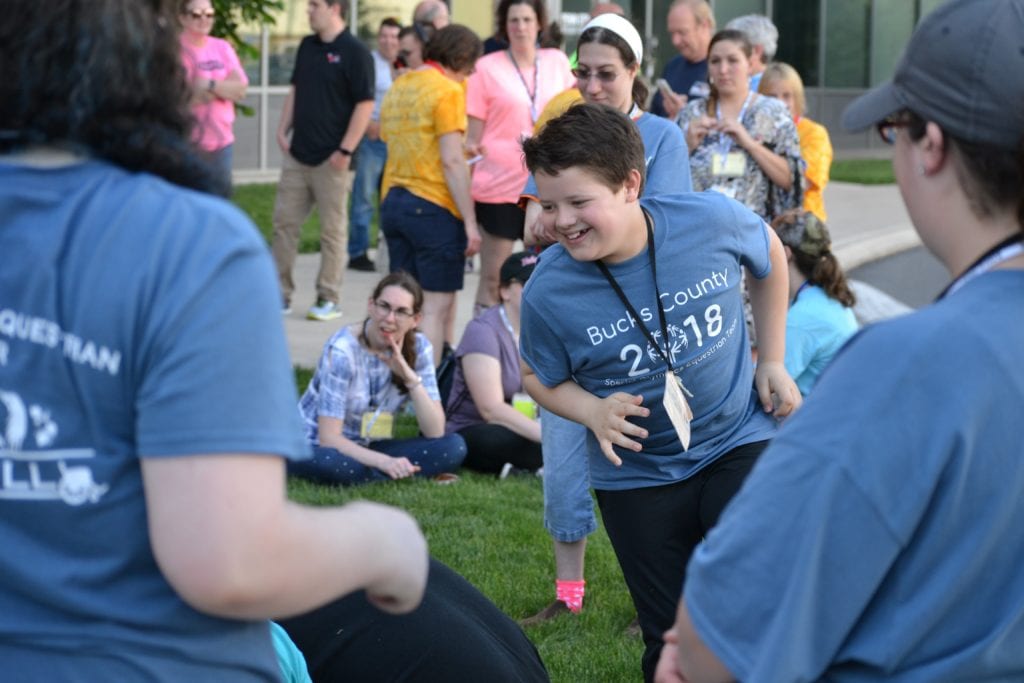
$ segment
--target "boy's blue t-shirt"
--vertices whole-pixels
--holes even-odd
[[[662,406],[666,364],[635,325],[644,324],[660,343],[662,336],[647,248],[633,258],[608,267],[642,320],[634,321],[595,263],[576,261],[558,244],[545,251],[524,292],[521,319],[521,355],[548,388],[572,380],[591,393],[603,397],[619,391],[642,395],[652,416],[634,420],[649,430],[641,454],[616,449],[624,464],[616,469],[601,453],[591,432],[587,436],[593,487],[612,490],[658,485],[687,478],[718,457],[739,445],[772,437],[775,421],[763,412],[754,392],[751,354],[745,328],[740,283],[742,265],[760,279],[770,272],[768,229],[761,219],[738,203],[715,193],[691,193],[641,199],[641,205],[653,219],[659,294],[666,316],[675,372],[694,397],[688,399],[694,414],[690,449],[685,452]]]
[[[5,674],[16,680],[278,680],[279,674],[266,621],[236,621],[200,614],[177,595],[157,567],[150,544],[139,459],[237,452],[299,457],[307,451],[295,407],[296,393],[279,311],[280,295],[265,244],[251,223],[227,202],[176,187],[149,175],[129,173],[97,160],[40,170],[0,156],[0,432],[0,547],[0,652]]]
[[[847,343],[821,378],[807,402],[785,424],[690,562],[685,587],[686,605],[699,636],[740,681],[1018,681],[1024,678],[1024,448],[1019,426],[1024,398],[1024,270],[988,272],[938,303],[912,315],[870,326]]]
[[[681,129],[678,125],[663,118],[644,111],[635,121],[644,145],[646,170],[643,196],[648,197],[667,194],[680,194],[692,190],[688,147]],[[522,196],[537,197],[537,188],[533,174],[529,174]]]

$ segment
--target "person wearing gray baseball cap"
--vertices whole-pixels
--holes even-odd
[[[1024,22],[1024,0],[955,0],[926,15],[912,36],[891,80],[851,103],[843,120],[850,130],[874,126],[894,148],[893,165],[904,203],[924,244],[949,270],[952,280],[933,304],[913,314],[871,326],[854,337],[823,373],[811,397],[783,428],[691,560],[674,628],[667,632],[655,680],[833,681],[931,681],[1024,680],[1024,454],[1019,426],[1024,397]]]

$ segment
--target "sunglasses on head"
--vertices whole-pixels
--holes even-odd
[[[215,16],[215,12],[211,9],[209,10],[193,10],[186,13],[190,17],[195,20],[205,19],[211,19]]]

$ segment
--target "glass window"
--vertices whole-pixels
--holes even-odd
[[[904,0],[875,0],[871,20],[871,42],[870,85],[874,86],[890,78],[915,25],[915,7]]]
[[[826,46],[824,83],[825,87],[838,87],[863,88],[868,86],[868,43],[871,0],[826,0],[825,23]]]
[[[780,36],[776,60],[788,63],[798,71],[806,87],[821,86],[821,78],[819,58],[820,42],[820,3],[816,1],[799,3],[775,1],[773,21],[778,29]]]
[[[765,0],[716,0],[713,4],[714,12],[718,28],[723,28],[728,21],[736,17],[749,14],[764,14],[765,10]]]

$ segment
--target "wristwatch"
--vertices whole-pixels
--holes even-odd
[[[209,81],[207,90],[212,93],[214,91],[216,83],[214,79],[210,79]]]
[[[352,151],[342,146],[338,146],[338,150],[341,154],[345,156],[350,157],[354,154],[353,153]]]

